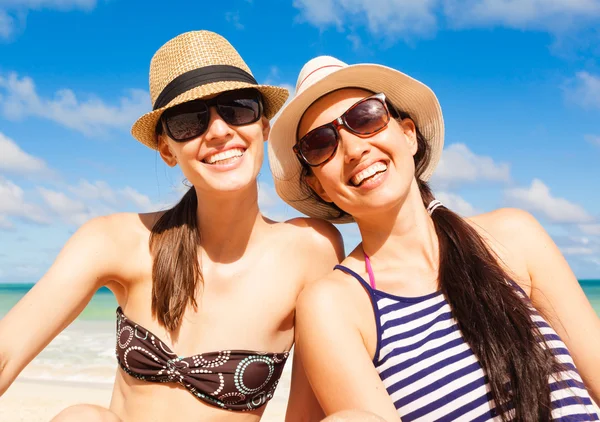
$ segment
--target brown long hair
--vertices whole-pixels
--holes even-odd
[[[179,327],[184,313],[188,305],[198,306],[195,298],[197,289],[202,280],[202,275],[198,257],[198,252],[200,244],[200,235],[197,224],[197,197],[195,189],[191,186],[177,205],[166,211],[152,227],[149,244],[153,258],[152,275],[153,282],[152,289],[152,315],[170,331],[174,331]]]
[[[551,419],[551,407],[549,379],[550,375],[565,368],[541,342],[543,336],[531,317],[532,309],[529,301],[519,296],[517,289],[495,255],[474,228],[458,215],[445,207],[439,207],[432,216],[439,243],[439,286],[450,306],[454,317],[463,336],[477,358],[487,376],[492,396],[496,407],[495,412],[504,422],[513,419],[525,422],[547,421]],[[416,176],[424,207],[435,198],[430,188],[420,177],[429,160],[430,152],[428,143],[417,127],[418,150],[414,157]],[[303,168],[301,183],[305,191],[318,201],[326,204],[309,186],[303,179],[311,173],[311,168],[302,162]],[[331,214],[337,216],[348,215],[336,205]],[[408,114],[398,111],[394,118],[400,119],[411,118]]]
[[[197,289],[203,280],[198,255],[201,238],[197,222],[197,193],[192,185],[178,203],[162,215],[152,227],[149,241],[150,251],[153,257],[152,276],[152,299],[151,308],[153,316],[157,318],[158,322],[170,331],[174,331],[180,326],[183,315],[188,305],[197,308],[196,295]],[[162,123],[159,119],[156,128],[157,143],[163,132]]]

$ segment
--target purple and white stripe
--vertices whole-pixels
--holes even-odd
[[[484,371],[459,330],[456,321],[451,315],[450,306],[441,292],[414,298],[399,297],[374,289],[357,274],[345,267],[338,266],[339,269],[357,278],[371,296],[377,324],[378,343],[374,364],[403,422],[418,421],[494,421],[494,405]],[[560,421],[598,421],[599,419],[589,395],[566,347],[556,333],[538,313],[533,311],[532,318],[540,328],[547,345],[568,370],[549,379],[551,390],[552,419]],[[558,379],[565,380],[565,383],[557,384]]]

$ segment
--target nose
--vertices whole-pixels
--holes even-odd
[[[230,138],[233,134],[233,130],[222,118],[217,112],[216,107],[210,107],[209,112],[210,112],[210,116],[207,129],[205,133],[205,138],[207,141],[214,140],[226,139]]]
[[[359,136],[353,134],[347,131],[341,131],[340,134],[342,147],[344,154],[344,158],[346,165],[354,161],[359,160],[365,155],[369,153],[371,149],[371,145],[368,141],[368,138],[363,138]]]

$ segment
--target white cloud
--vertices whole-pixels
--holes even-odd
[[[273,207],[282,203],[277,194],[274,187],[264,182],[258,182],[258,203],[260,208],[268,208]]]
[[[600,224],[581,224],[583,225],[579,225],[579,229],[584,233],[588,235],[591,235],[600,236]]]
[[[270,67],[269,72],[266,78],[264,83],[270,85],[276,84],[279,78],[280,72],[279,67],[274,65]]]
[[[356,23],[361,24],[365,21],[371,33],[384,36],[397,35],[409,36],[414,35],[428,35],[435,31],[437,19],[434,8],[438,0],[308,0],[294,0],[293,5],[301,12],[301,19],[321,28],[332,25],[341,30],[345,27]]]
[[[0,132],[0,170],[9,173],[27,174],[36,173],[51,173],[44,161],[25,152],[17,145],[17,143]]]
[[[600,136],[594,135],[585,135],[584,138],[586,141],[593,145],[599,146],[600,148]]]
[[[543,216],[552,222],[559,223],[588,223],[593,221],[593,217],[580,205],[574,204],[563,198],[559,198],[552,196],[548,187],[540,179],[534,179],[530,187],[526,188],[511,188],[505,190],[505,198],[508,204],[517,207],[523,208],[529,211]]]
[[[551,32],[559,32],[574,28],[600,15],[600,1],[595,0],[464,0],[443,0],[444,12],[452,25],[461,27],[484,26],[501,26],[519,29],[547,30]]]
[[[86,180],[81,180],[77,186],[69,186],[68,190],[79,198],[89,200],[102,200],[112,204],[117,204],[117,196],[110,186],[105,181],[97,181],[93,183]]]
[[[320,28],[335,26],[339,30],[365,24],[374,35],[409,37],[415,35],[428,35],[436,32],[439,21],[446,22],[449,27],[488,27],[501,26],[510,28],[539,30],[557,33],[580,29],[584,26],[594,24],[594,20],[600,16],[600,0],[418,0],[294,0],[293,4],[300,12],[300,20],[306,21]]]
[[[58,215],[66,222],[70,224],[78,225],[82,224],[94,216],[94,213],[87,207],[83,201],[73,199],[68,197],[65,193],[56,191],[41,187],[38,187],[38,192],[51,211]]]
[[[18,29],[13,15],[19,15],[19,24],[24,27],[26,20],[26,15],[29,10],[40,10],[44,9],[66,11],[77,9],[87,11],[91,10],[97,5],[97,0],[0,0],[0,39],[10,39]]]
[[[124,199],[134,204],[140,211],[145,212],[156,211],[164,207],[159,206],[158,204],[154,204],[147,195],[142,194],[134,189],[130,187],[123,188],[125,189],[121,189],[116,193]]]
[[[129,96],[120,98],[118,105],[108,105],[98,98],[90,97],[82,101],[77,98],[74,92],[68,89],[62,89],[56,92],[53,98],[44,98],[39,96],[33,80],[26,76],[21,78],[15,73],[11,73],[4,77],[0,75],[0,111],[6,118],[15,120],[30,117],[35,117],[47,119],[89,136],[103,134],[110,130],[128,130],[136,119],[147,111],[149,106],[148,93],[142,90],[129,90]]]
[[[563,254],[568,256],[573,255],[577,256],[586,255],[590,255],[594,254],[594,250],[592,248],[586,247],[563,247],[565,248],[561,248],[561,250]]]
[[[156,211],[164,207],[154,204],[149,197],[130,187],[115,190],[103,181],[90,182],[86,180],[81,180],[78,185],[66,187],[73,196],[69,196],[64,192],[38,187],[38,192],[51,211],[65,222],[77,226],[92,218],[117,212],[130,210],[132,204],[134,212],[145,212]]]
[[[600,267],[600,258],[592,256],[593,257],[588,257],[587,256],[586,261],[594,264],[599,267]]]
[[[467,217],[475,215],[481,213],[474,206],[465,200],[460,196],[456,194],[444,191],[436,193],[436,199],[440,200],[447,208],[456,213],[462,216]]]
[[[584,71],[576,73],[576,77],[566,83],[563,89],[566,97],[570,101],[586,109],[600,109],[600,76],[593,75]]]
[[[354,34],[349,34],[346,38],[352,45],[353,52],[354,51],[359,51],[362,47],[362,42],[360,37]]]
[[[5,216],[4,215],[0,215],[0,230],[5,230],[12,229],[14,226],[12,222]]]
[[[482,181],[505,182],[510,181],[510,166],[506,163],[497,163],[490,157],[478,155],[474,153],[464,144],[458,143],[449,146],[444,149],[440,162],[431,180],[432,184],[438,188],[443,188]]]
[[[36,9],[34,10],[44,9],[65,10],[78,9],[91,10],[96,6],[97,0],[0,0],[0,8],[7,8],[5,9],[17,8]]]
[[[16,278],[21,279],[31,280],[31,279],[40,277],[42,272],[40,268],[36,266],[29,264],[25,264],[21,265],[17,265],[12,268],[13,272],[12,273]]]
[[[14,33],[15,29],[15,23],[14,18],[9,15],[4,11],[0,9],[0,39],[7,39]]]
[[[336,0],[293,0],[293,6],[301,11],[302,18],[311,23],[317,26],[324,26],[328,24],[340,24],[340,16],[336,12]]]
[[[42,224],[48,224],[49,220],[46,214],[41,208],[34,204],[30,203],[25,200],[25,194],[23,189],[9,180],[5,179],[0,176],[0,218],[4,227],[13,225],[6,217],[16,217],[26,221]]]
[[[226,21],[233,25],[237,30],[242,30],[244,29],[244,25],[240,22],[240,16],[239,11],[235,11],[237,12],[226,12],[225,17]]]

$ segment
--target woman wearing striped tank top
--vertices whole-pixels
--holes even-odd
[[[338,223],[356,221],[363,241],[328,277],[307,287],[300,296],[296,312],[296,353],[288,418],[304,411],[311,399],[311,387],[326,415],[351,408],[369,411],[391,421],[581,421],[600,420],[591,399],[600,400],[600,322],[563,256],[539,223],[528,213],[514,209],[503,209],[464,219],[437,201],[427,183],[439,160],[443,146],[444,128],[440,105],[431,89],[397,70],[373,64],[348,65],[331,57],[318,57],[305,64],[298,79],[295,98],[284,108],[273,128],[269,141],[270,164],[279,196],[303,213]]]

